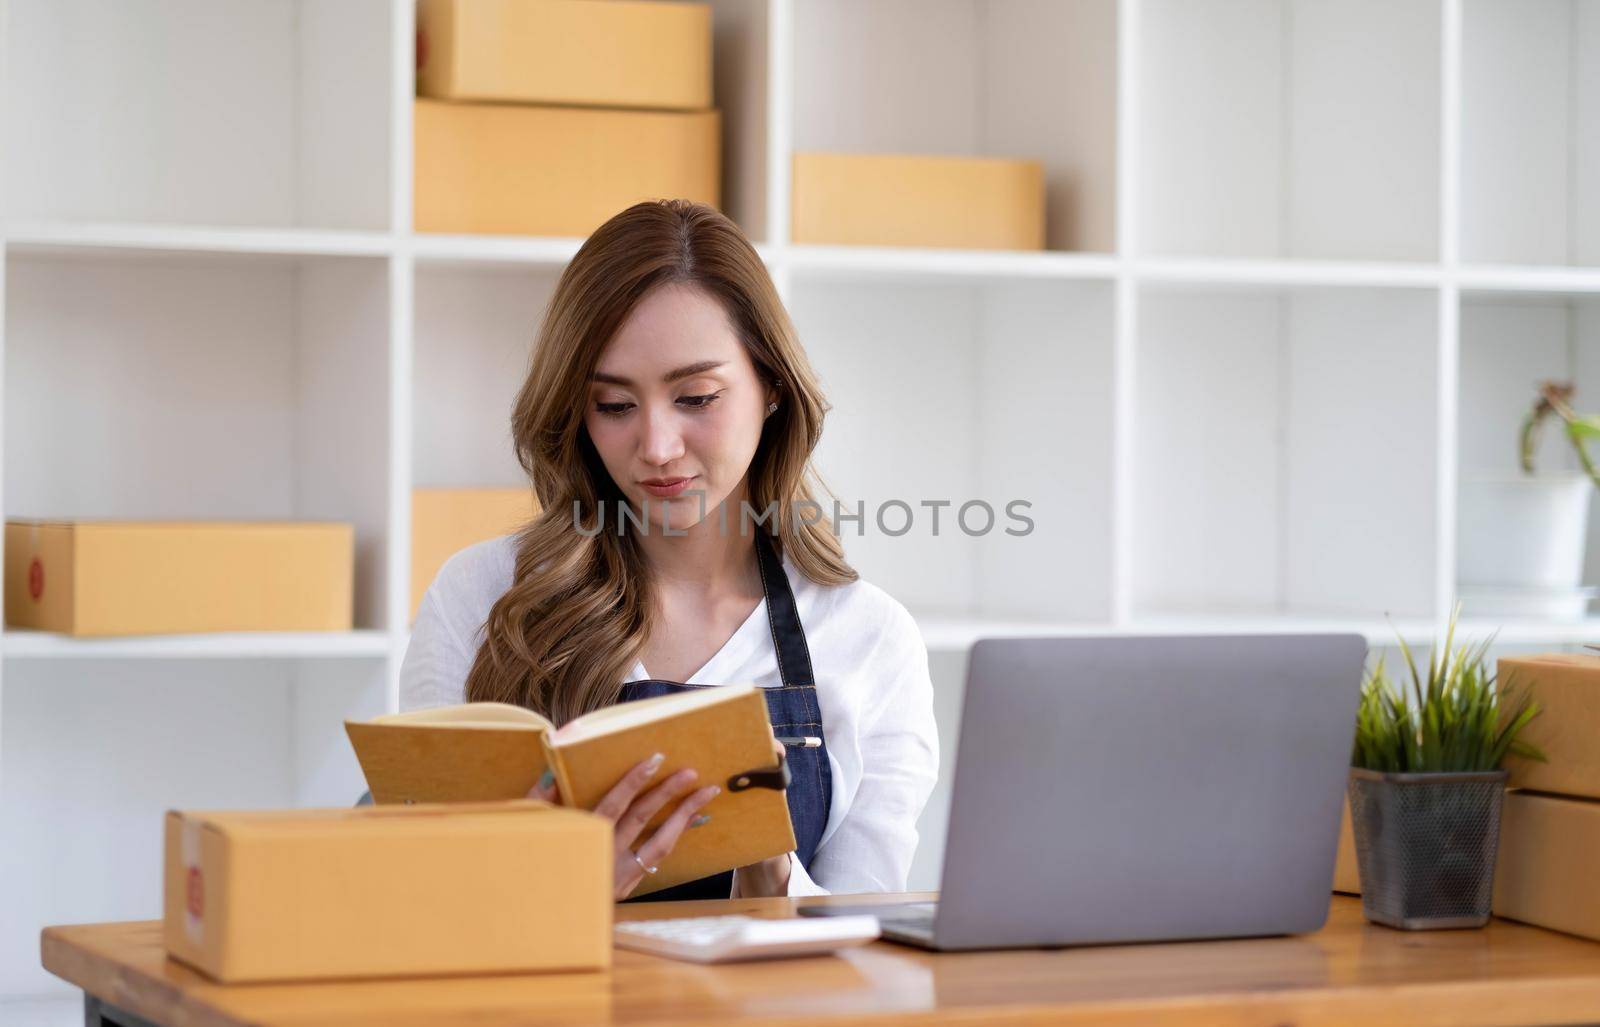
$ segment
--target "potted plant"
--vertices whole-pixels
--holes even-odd
[[[1435,644],[1424,679],[1403,637],[1399,644],[1410,674],[1392,682],[1381,658],[1362,686],[1348,789],[1364,916],[1374,922],[1406,930],[1482,926],[1489,917],[1508,753],[1543,761],[1543,753],[1518,737],[1539,711],[1531,697],[1509,685],[1497,688],[1486,655],[1491,639],[1475,645],[1454,646],[1455,620],[1453,615],[1442,648]]]
[[[1458,579],[1470,613],[1555,619],[1578,619],[1584,615],[1591,592],[1581,588],[1590,499],[1600,475],[1585,446],[1600,435],[1600,418],[1580,415],[1570,407],[1575,388],[1568,382],[1544,382],[1522,425],[1519,437],[1520,475],[1475,474],[1462,476],[1459,508]],[[1536,473],[1536,453],[1545,425],[1553,417],[1561,419],[1583,473]]]

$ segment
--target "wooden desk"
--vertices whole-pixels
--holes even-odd
[[[306,1027],[313,1024],[408,1025],[462,1023],[482,1027],[545,1024],[692,1025],[740,1022],[803,1025],[876,1022],[991,1024],[1267,1024],[1458,1025],[1600,1021],[1600,944],[1500,920],[1481,930],[1407,934],[1363,923],[1358,900],[1335,895],[1328,925],[1315,935],[1286,938],[1094,948],[935,954],[882,942],[833,957],[705,967],[620,951],[610,973],[544,975],[223,987],[164,957],[156,921],[47,928],[42,937],[43,965],[93,997],[164,1027]],[[736,912],[788,917],[798,903],[928,899],[920,894],[797,900],[761,899],[619,907],[620,918]]]

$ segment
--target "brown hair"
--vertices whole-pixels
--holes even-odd
[[[793,516],[796,505],[811,502],[820,485],[809,463],[828,407],[764,264],[738,228],[715,209],[684,200],[639,203],[613,217],[592,234],[564,270],[546,312],[512,416],[512,435],[518,459],[531,480],[542,512],[517,535],[513,585],[494,603],[465,686],[468,701],[505,701],[539,711],[558,723],[616,702],[626,675],[649,636],[653,620],[652,585],[636,536],[608,529],[588,534],[600,521],[601,502],[616,512],[625,500],[602,464],[583,424],[589,381],[603,350],[645,295],[666,283],[698,286],[721,304],[763,383],[782,392],[778,410],[766,419],[748,474],[748,500],[759,513],[777,503],[776,542],[801,574],[822,585],[844,584],[857,579],[827,521]]]

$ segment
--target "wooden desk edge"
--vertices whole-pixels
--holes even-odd
[[[93,996],[160,1025],[177,1018],[188,1027],[236,1027],[237,1023],[183,986],[127,968],[107,952],[101,937],[107,930],[159,928],[160,921],[143,920],[49,926],[41,931],[40,947],[42,968]],[[616,920],[647,919],[740,912],[768,916],[798,915],[799,907],[815,905],[870,905],[936,901],[939,892],[882,893],[682,902],[616,904],[614,914]],[[193,976],[200,987],[226,987],[185,964],[169,959],[170,964]],[[318,981],[300,981],[287,984],[314,984]],[[140,982],[136,988],[130,979]]]
[[[1093,999],[1078,1003],[1020,1000],[1006,1005],[955,1005],[843,1015],[838,1022],[888,1021],[1028,1025],[1051,1023],[1210,1023],[1222,1017],[1236,1023],[1341,1023],[1359,1016],[1367,1027],[1389,1024],[1438,1024],[1600,1021],[1600,960],[1594,973],[1375,983],[1212,991],[1145,999]],[[45,928],[40,938],[44,968],[104,1001],[158,1024],[181,1023],[188,1027],[238,1027],[240,1021],[208,1002],[202,991],[220,986],[188,968],[198,988],[134,968],[118,958],[115,931],[146,932],[159,922],[132,921],[115,924],[70,925]],[[897,895],[860,895],[618,906],[618,919],[704,914],[707,907],[722,912],[742,911],[779,916],[807,904],[851,905],[930,900],[932,892]],[[682,1024],[696,1022],[665,1011],[660,1018],[630,1021],[637,1023]],[[1516,930],[1528,930],[1588,946],[1592,942],[1498,920]],[[1396,932],[1396,942],[1426,939],[1427,935],[1403,936]],[[1333,907],[1359,901],[1334,895]],[[791,1020],[796,1023],[816,1023],[815,1016]],[[788,1022],[783,1018],[763,1017],[762,1023]]]

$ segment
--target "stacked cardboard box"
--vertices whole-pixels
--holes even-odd
[[[1500,684],[1529,689],[1544,711],[1532,722],[1525,737],[1544,751],[1548,762],[1512,759],[1510,786],[1503,811],[1493,907],[1496,915],[1600,939],[1600,656],[1553,654],[1499,660],[1497,677]]]
[[[531,488],[417,488],[412,493],[411,617],[415,619],[425,592],[445,562],[455,553],[476,543],[511,533],[528,523],[537,511]]]
[[[586,236],[610,216],[643,199],[684,198],[715,205],[720,202],[720,120],[711,103],[711,11],[706,4],[642,2],[631,0],[423,0],[419,10],[418,89],[414,121],[414,228],[428,232]]]

